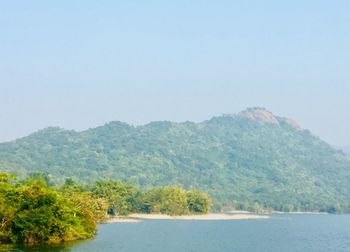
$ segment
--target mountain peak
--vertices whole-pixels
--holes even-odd
[[[258,107],[252,107],[254,108],[249,108],[236,114],[236,116],[242,117],[256,121],[269,124],[279,124],[278,119],[274,114],[264,108]]]

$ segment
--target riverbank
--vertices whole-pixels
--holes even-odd
[[[109,223],[124,222],[133,222],[141,220],[202,220],[206,221],[211,220],[239,220],[260,219],[268,219],[271,217],[266,215],[243,214],[227,215],[229,214],[214,214],[196,215],[192,215],[174,216],[159,214],[131,214],[125,217],[115,217],[111,219],[108,221]]]

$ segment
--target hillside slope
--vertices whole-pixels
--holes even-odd
[[[345,154],[350,155],[350,146],[345,146],[341,148],[344,152]]]
[[[48,172],[55,178],[62,181],[64,177],[72,177],[82,180],[93,180],[97,178],[118,178],[130,183],[135,183],[145,188],[159,185],[179,184],[187,188],[195,187],[206,191],[213,197],[216,209],[226,206],[244,209],[257,210],[264,208],[287,211],[309,210],[334,211],[349,211],[350,199],[350,160],[342,151],[338,151],[306,130],[302,129],[292,120],[276,116],[262,108],[251,108],[237,114],[219,116],[200,123],[186,122],[182,123],[162,122],[153,122],[146,125],[134,127],[120,122],[111,122],[103,126],[80,132],[70,131],[58,128],[48,128],[12,142],[0,144],[0,166],[3,171],[16,173],[23,177],[30,172]]]

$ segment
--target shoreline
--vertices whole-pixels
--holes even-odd
[[[282,214],[280,215],[284,214],[297,215],[327,215],[331,213],[323,212],[305,212],[299,211],[287,212],[273,211],[269,213],[272,214]]]
[[[193,220],[208,221],[231,220],[249,220],[266,219],[270,219],[271,217],[267,215],[247,214],[238,214],[234,215],[222,214],[215,214],[193,215],[173,216],[161,214],[131,214],[124,217],[114,217],[110,219],[107,223],[124,223],[122,222],[136,223],[142,220]]]
[[[267,212],[259,214],[251,212],[245,211],[230,211],[225,213],[212,213],[200,215],[189,215],[173,216],[162,214],[141,214],[137,213],[124,216],[117,216],[113,217],[106,221],[106,223],[137,223],[144,220],[194,220],[205,221],[240,220],[248,220],[271,219],[271,215],[304,215],[302,214],[309,215],[326,215],[330,213],[318,212],[300,212],[296,211],[292,212],[281,212],[277,211]]]

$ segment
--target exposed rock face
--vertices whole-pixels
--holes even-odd
[[[296,130],[300,131],[304,130],[302,128],[294,119],[275,116],[274,114],[264,108],[258,107],[252,107],[254,108],[249,108],[245,110],[238,113],[232,114],[226,114],[223,116],[240,117],[245,118],[251,120],[266,124],[279,125],[281,125],[281,123],[289,125],[290,127],[295,129]]]
[[[279,124],[277,117],[276,117],[270,112],[263,108],[255,107],[257,108],[249,108],[235,115],[257,121],[264,123],[271,124]]]
[[[288,125],[297,130],[302,130],[301,126],[293,119],[289,118],[284,118],[284,120]]]

